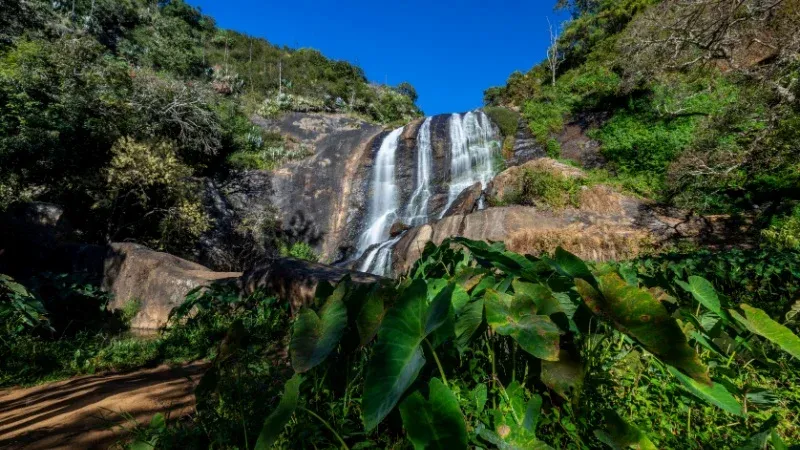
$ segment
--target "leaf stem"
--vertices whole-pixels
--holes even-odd
[[[306,412],[320,421],[328,430],[332,432],[340,443],[343,449],[350,450],[349,448],[342,438],[334,429],[329,423],[320,416],[314,412],[302,406],[299,406],[300,409]]]
[[[444,371],[443,367],[434,348],[430,342],[424,337],[424,341],[428,346],[438,367],[444,385],[449,388],[447,380]]]

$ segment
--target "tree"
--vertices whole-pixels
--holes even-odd
[[[418,100],[418,95],[415,88],[408,82],[402,82],[397,86],[396,90],[410,99],[414,103]]]
[[[558,0],[555,7],[556,10],[570,10],[575,18],[583,14],[594,12],[600,7],[600,0]]]
[[[565,59],[563,53],[559,51],[559,37],[558,30],[554,30],[553,26],[548,17],[548,22],[550,38],[550,44],[547,51],[547,62],[549,70],[551,74],[552,85],[555,86],[556,82],[558,68]]]

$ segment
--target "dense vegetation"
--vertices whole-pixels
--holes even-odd
[[[328,60],[316,50],[280,48],[264,40],[217,28],[212,19],[182,1],[106,0],[45,1],[41,0],[11,0],[0,3],[0,164],[0,212],[15,203],[34,200],[62,204],[83,240],[99,242],[133,240],[181,255],[190,255],[199,236],[209,229],[209,219],[200,204],[201,184],[198,177],[224,177],[233,169],[271,169],[287,159],[308,156],[285,145],[281,136],[266,133],[248,120],[252,113],[274,115],[290,109],[351,113],[380,122],[404,121],[419,115],[414,88],[406,83],[394,88],[369,83],[361,69],[347,62]]]
[[[800,22],[800,3],[790,0],[772,2],[711,0],[672,2],[652,0],[624,0],[564,1],[559,5],[573,11],[573,19],[565,24],[552,57],[525,73],[512,73],[506,85],[486,90],[485,103],[520,110],[534,135],[551,155],[558,155],[560,133],[570,121],[588,128],[588,136],[600,142],[600,153],[618,179],[630,190],[669,204],[703,213],[727,213],[753,215],[766,238],[784,246],[796,240],[798,189],[800,90],[797,56],[800,46],[796,33]]]
[[[337,286],[319,285],[316,303],[289,322],[287,306],[260,292],[246,297],[225,286],[194,292],[174,314],[170,327],[158,337],[137,346],[115,338],[99,346],[55,356],[96,368],[210,357],[215,363],[197,388],[197,415],[169,427],[142,427],[136,434],[139,441],[154,443],[157,448],[269,448],[273,442],[280,447],[403,448],[409,440],[415,447],[478,448],[613,448],[781,448],[800,439],[798,383],[800,379],[800,304],[800,255],[775,251],[679,254],[589,266],[563,250],[539,259],[505,251],[502,246],[457,239],[428,249],[406,278],[368,287],[345,280]],[[38,348],[59,348],[60,343],[44,340],[48,322],[33,323],[4,341],[4,349],[38,340]],[[24,363],[1,367],[4,383],[34,379],[23,367],[35,359],[34,353]],[[72,361],[66,371],[85,372]]]

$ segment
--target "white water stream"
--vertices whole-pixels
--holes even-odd
[[[378,151],[373,169],[372,196],[366,223],[367,227],[361,236],[358,245],[358,257],[368,252],[358,270],[384,276],[391,273],[392,252],[400,236],[390,238],[390,228],[398,221],[413,227],[427,223],[429,219],[428,204],[431,197],[431,182],[433,167],[431,127],[432,117],[427,117],[417,133],[417,147],[415,188],[406,206],[399,205],[399,192],[395,177],[396,153],[403,128],[396,129],[384,138]],[[451,150],[450,180],[447,203],[440,216],[444,214],[462,191],[479,181],[484,189],[494,175],[493,153],[497,140],[491,121],[482,111],[473,111],[463,115],[453,114],[449,121],[449,131]]]

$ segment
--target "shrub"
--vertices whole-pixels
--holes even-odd
[[[556,159],[560,157],[561,151],[561,146],[558,140],[550,137],[547,141],[546,149],[546,153],[548,157]]]
[[[313,247],[307,243],[302,241],[300,242],[296,242],[290,246],[283,244],[280,248],[280,255],[286,257],[290,257],[313,262],[319,262],[319,255]]]
[[[765,240],[767,245],[782,250],[800,250],[800,207],[796,207],[791,214],[785,217],[774,219],[768,229],[762,231],[762,235]]]
[[[498,126],[503,137],[507,138],[515,136],[519,125],[519,114],[512,110],[502,107],[490,106],[492,107],[485,107],[484,111],[491,120]]]
[[[555,209],[563,208],[571,204],[577,206],[579,189],[583,182],[568,177],[560,173],[555,173],[545,169],[526,169],[522,174],[515,189],[509,191],[501,200],[504,203],[518,204],[532,206],[543,206]]]

